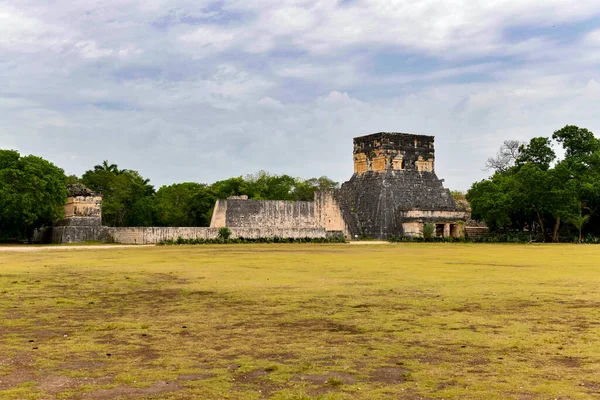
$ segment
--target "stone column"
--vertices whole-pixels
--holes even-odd
[[[444,224],[444,226],[443,237],[446,238],[450,237],[451,234],[450,229],[450,224]]]

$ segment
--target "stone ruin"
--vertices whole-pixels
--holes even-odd
[[[55,226],[101,226],[102,216],[102,195],[94,192],[78,182],[77,184],[70,184],[67,186],[68,198],[64,208],[64,219],[58,222]]]
[[[387,132],[383,132],[354,138],[354,173],[350,180],[342,185],[340,189],[316,192],[314,204],[302,202],[269,202],[236,198],[217,201],[211,227],[225,226],[229,227],[282,225],[289,226],[301,225],[321,227],[332,234],[338,231],[349,239],[367,238],[386,239],[395,236],[420,236],[425,223],[435,224],[437,236],[458,237],[464,234],[464,223],[468,217],[467,213],[458,209],[449,191],[435,173],[434,136]]]
[[[282,237],[291,238],[319,238],[342,236],[350,240],[365,238],[386,239],[403,236],[420,236],[425,223],[435,224],[437,236],[458,237],[464,234],[465,222],[470,214],[462,208],[458,209],[449,191],[435,173],[434,137],[400,133],[383,132],[354,138],[354,175],[338,189],[316,191],[314,201],[274,201],[250,200],[244,195],[218,200],[215,205],[210,227],[102,227],[102,196],[79,184],[68,186],[69,193],[64,218],[53,227],[37,231],[34,240],[39,242],[72,243],[92,240],[133,244],[156,243],[179,238],[190,239],[213,239],[218,237],[219,228],[229,227],[233,237],[256,238]]]

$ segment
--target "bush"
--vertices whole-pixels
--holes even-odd
[[[424,223],[421,230],[422,237],[426,240],[430,240],[434,238],[436,233],[436,228],[435,224],[431,223]]]
[[[226,241],[229,239],[232,233],[230,229],[226,227],[221,227],[223,228],[219,228],[218,234],[218,238],[223,240]]]

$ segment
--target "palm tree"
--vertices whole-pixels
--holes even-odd
[[[95,172],[99,172],[104,171],[111,172],[118,175],[121,172],[116,164],[110,164],[109,165],[108,160],[104,160],[102,164],[94,166],[94,170]]]
[[[579,243],[583,242],[582,241],[582,230],[583,226],[587,223],[590,217],[590,215],[585,215],[579,214],[579,215],[572,217],[571,220],[572,224],[578,229],[579,233]]]

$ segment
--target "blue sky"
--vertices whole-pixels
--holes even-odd
[[[84,1],[0,0],[0,147],[39,155],[78,175],[105,159],[123,168],[136,169],[157,186],[184,181],[208,182],[262,170],[305,177],[326,175],[345,182],[352,174],[352,137],[379,131],[402,131],[436,136],[436,171],[450,189],[466,190],[475,181],[488,176],[482,169],[487,157],[494,155],[503,140],[548,136],[566,124],[575,124],[600,133],[600,8],[596,0],[565,1],[561,0],[422,0],[416,1],[342,0],[126,0]]]

